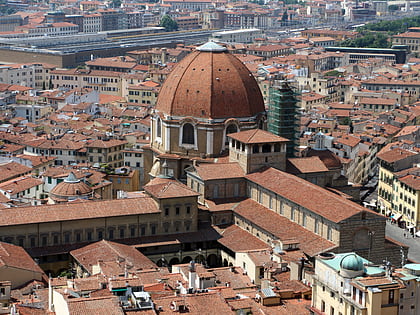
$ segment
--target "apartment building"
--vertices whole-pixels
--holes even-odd
[[[354,315],[375,314],[399,314],[399,303],[400,291],[405,287],[402,282],[389,276],[391,271],[376,266],[372,266],[371,262],[354,253],[350,253],[334,254],[330,253],[316,257],[315,266],[312,300],[311,314],[350,314]]]
[[[75,88],[91,89],[102,94],[121,96],[121,79],[122,73],[113,71],[77,69],[69,69],[67,70],[55,70],[51,71],[51,80],[52,86],[53,88],[77,89]]]
[[[98,139],[86,144],[87,152],[87,159],[90,164],[95,165],[107,164],[110,168],[116,168],[124,166],[124,161],[123,150],[127,142],[123,140],[110,139],[106,139],[100,140]]]
[[[393,215],[396,221],[400,220],[404,213],[405,208],[405,215],[407,218],[407,209],[408,203],[407,199],[410,194],[402,195],[404,201],[404,195],[406,199],[402,205],[400,201],[394,205],[394,202],[401,199],[398,194],[403,193],[402,187],[405,187],[399,183],[395,185],[394,173],[409,169],[413,167],[413,165],[420,162],[420,155],[416,152],[396,147],[387,151],[382,151],[377,154],[377,159],[378,157],[380,167],[379,172],[378,195],[378,205],[382,214],[389,216]],[[411,216],[412,210],[408,215],[412,222]],[[410,201],[409,210],[413,206]],[[398,185],[399,187],[400,185],[398,193],[396,190]],[[401,213],[400,210],[400,203],[401,205]]]

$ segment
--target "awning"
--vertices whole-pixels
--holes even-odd
[[[398,213],[394,214],[391,216],[391,220],[392,219],[396,221],[398,221],[402,216],[402,214]]]
[[[116,288],[114,289],[113,287],[112,292],[118,292],[127,291],[127,288]]]

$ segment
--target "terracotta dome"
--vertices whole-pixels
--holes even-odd
[[[50,192],[52,198],[64,199],[68,199],[70,197],[81,197],[86,196],[92,193],[92,189],[85,183],[76,178],[76,177],[72,171],[67,178],[62,182],[55,186]]]
[[[156,109],[166,115],[177,117],[189,117],[219,119],[230,118],[251,117],[265,111],[263,97],[256,81],[251,73],[240,60],[228,52],[226,48],[210,42],[199,47],[180,62],[169,75],[160,92],[157,102]]]

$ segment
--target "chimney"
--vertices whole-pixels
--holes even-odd
[[[305,258],[303,257],[302,256],[299,260],[300,264],[299,265],[298,275],[298,279],[300,282],[303,278],[303,273],[305,261]]]
[[[167,50],[166,48],[162,48],[161,51],[161,64],[163,65],[167,63]]]
[[[195,262],[193,261],[190,262],[189,271],[189,288],[192,288],[195,292],[196,288],[196,280],[197,276],[195,266]]]
[[[48,284],[48,311],[50,312],[54,312],[53,297],[53,290],[51,284],[51,280],[49,277]]]

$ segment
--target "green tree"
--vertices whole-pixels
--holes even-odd
[[[389,11],[398,11],[399,9],[398,5],[392,4],[393,5],[389,5],[388,8]]]
[[[111,7],[114,8],[120,8],[121,6],[122,1],[120,0],[112,0],[111,3]]]
[[[288,19],[288,17],[287,10],[285,10],[282,16],[281,20],[283,21],[287,21]]]
[[[171,32],[169,31],[174,31],[178,30],[178,26],[176,22],[168,15],[164,15],[161,20],[159,25],[162,27],[164,27],[166,31]]]

